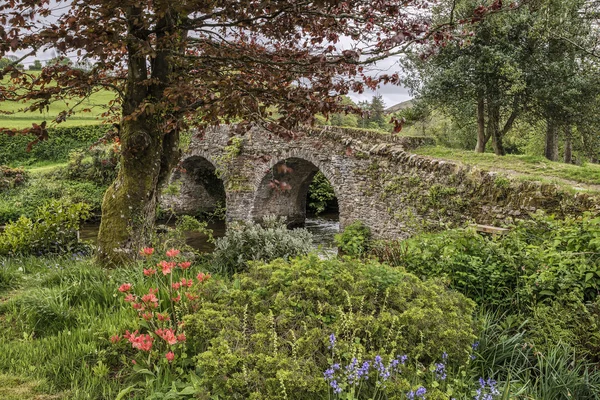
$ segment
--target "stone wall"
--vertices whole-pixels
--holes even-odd
[[[515,218],[524,218],[539,209],[561,216],[579,214],[585,211],[600,212],[598,198],[582,193],[574,194],[552,185],[535,182],[522,182],[497,174],[458,164],[410,154],[410,149],[431,142],[426,138],[411,138],[380,134],[368,131],[328,128],[299,131],[295,140],[286,140],[257,127],[250,129],[240,136],[228,125],[206,131],[194,140],[182,161],[186,171],[196,171],[193,177],[180,173],[173,175],[173,183],[181,181],[180,195],[165,198],[166,206],[175,204],[183,211],[200,207],[207,210],[218,196],[214,196],[216,183],[198,172],[209,173],[212,165],[224,184],[228,220],[257,220],[269,214],[287,217],[291,225],[303,224],[306,213],[306,192],[315,173],[320,170],[332,184],[339,204],[341,227],[359,219],[370,227],[377,238],[404,238],[415,233],[468,223],[507,224]]]

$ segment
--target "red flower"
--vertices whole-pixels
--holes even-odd
[[[118,290],[121,292],[127,292],[131,289],[132,285],[129,283],[125,283],[121,285]]]
[[[156,273],[156,269],[144,269],[143,272],[145,276],[151,276],[155,274]]]
[[[182,270],[186,270],[187,269],[191,266],[191,262],[187,261],[185,262],[181,262],[178,264]]]
[[[144,320],[148,321],[152,319],[153,315],[151,312],[147,312],[143,314],[142,317]]]
[[[174,360],[175,356],[173,352],[171,351],[167,353],[166,354],[165,356],[168,361],[171,362]]]
[[[205,274],[201,272],[197,275],[198,282],[202,282],[206,280],[210,279],[211,275],[209,274]]]
[[[172,248],[166,252],[166,255],[169,257],[175,257],[180,254],[180,250],[179,250]]]
[[[181,342],[185,342],[186,341],[186,337],[184,333],[177,335],[177,341]]]
[[[193,280],[191,279],[182,278],[181,282],[181,286],[190,288],[193,284]]]
[[[162,322],[162,321],[166,321],[170,320],[170,319],[169,315],[165,314],[161,314],[157,313],[156,316],[158,320]]]
[[[179,302],[181,299],[181,295],[178,295],[178,296],[171,299],[175,302]]]
[[[154,332],[164,340],[170,345],[173,345],[177,343],[177,338],[174,333],[174,329],[158,329]]]
[[[153,339],[151,335],[147,334],[143,334],[139,336],[135,336],[134,334],[130,335],[129,340],[132,344],[132,347],[144,351],[150,351],[152,347],[153,343]]]
[[[145,308],[143,304],[139,303],[132,303],[132,307],[140,312],[145,310]]]
[[[131,302],[135,301],[135,296],[133,294],[129,293],[124,299],[125,302]]]
[[[111,344],[112,342],[113,344],[119,342],[120,338],[120,336],[118,335],[114,335],[110,337]]]
[[[137,363],[135,359],[131,359],[133,360],[131,361],[133,365],[136,365]]]
[[[163,275],[166,275],[170,273],[173,268],[175,268],[176,264],[175,262],[167,262],[163,260],[157,265],[161,267]]]
[[[172,288],[176,290],[180,290],[179,289],[181,285],[181,283],[180,282],[176,282],[172,284]]]
[[[146,247],[147,248],[143,248],[140,252],[140,255],[145,256],[149,256],[153,254],[154,250],[154,248]]]
[[[145,303],[158,303],[159,300],[158,299],[153,293],[149,293],[143,296],[142,296],[141,300]]]
[[[195,300],[199,298],[199,296],[191,294],[191,293],[186,292],[185,294],[187,298],[191,301]]]

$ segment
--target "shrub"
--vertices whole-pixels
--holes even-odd
[[[264,219],[262,225],[251,222],[238,222],[230,224],[224,237],[217,239],[212,264],[213,271],[224,274],[231,274],[245,270],[249,261],[269,261],[279,258],[289,258],[308,253],[312,248],[312,235],[305,229],[288,230],[283,219],[269,217]]]
[[[72,150],[78,149],[87,148],[102,137],[111,127],[100,125],[89,125],[91,126],[63,127],[49,129],[49,138],[31,147],[31,151],[27,151],[27,144],[32,141],[34,137],[19,135],[14,136],[0,135],[0,164],[30,164],[41,161],[48,162],[62,162],[67,161],[69,154]]]
[[[371,233],[370,228],[366,226],[360,221],[356,221],[344,228],[343,232],[335,235],[335,241],[341,253],[345,255],[354,256],[358,257],[364,255],[369,249],[370,245]]]
[[[14,188],[23,185],[26,181],[28,177],[27,173],[21,168],[12,168],[5,166],[0,166],[0,189],[4,190]]]
[[[96,182],[106,186],[113,182],[117,175],[119,162],[120,146],[117,142],[112,145],[102,145],[86,150],[74,150],[69,155],[69,162],[66,171],[66,176],[71,179]]]
[[[445,351],[455,363],[467,358],[474,337],[472,327],[473,302],[433,281],[422,282],[412,274],[371,261],[363,262],[349,259],[321,260],[315,254],[287,261],[279,259],[268,264],[251,263],[248,271],[234,276],[233,286],[214,279],[202,288],[199,311],[185,318],[189,350],[200,353],[196,356],[199,382],[213,397],[263,399],[281,398],[283,390],[294,399],[327,398],[328,386],[322,374],[332,364],[329,336],[334,333],[336,340],[336,353],[340,358],[337,362],[349,364],[354,356],[360,363],[381,354],[386,365],[397,355],[407,355],[411,363],[417,366],[440,358]],[[411,383],[399,378],[398,382],[389,384],[390,393],[398,393],[410,390]]]
[[[89,216],[89,206],[83,203],[67,204],[63,202],[54,200],[37,209],[33,220],[23,216],[16,221],[8,224],[0,235],[0,255],[29,254],[58,254],[86,250],[86,245],[79,242],[77,235],[80,222]]]

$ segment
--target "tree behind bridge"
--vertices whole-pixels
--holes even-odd
[[[430,27],[423,9],[429,5],[423,0],[395,1],[347,0],[216,1],[62,0],[52,1],[11,0],[0,5],[0,57],[10,52],[27,51],[33,56],[37,50],[52,48],[61,56],[77,56],[79,63],[90,60],[95,66],[90,71],[60,63],[46,66],[40,74],[33,75],[7,66],[1,75],[9,75],[14,83],[4,88],[2,101],[29,101],[26,111],[43,111],[51,102],[64,98],[85,98],[100,90],[115,91],[117,99],[106,117],[117,126],[122,149],[121,167],[117,178],[104,196],[99,237],[99,259],[106,264],[129,261],[149,237],[153,227],[159,189],[179,159],[179,133],[193,126],[200,128],[234,121],[262,123],[278,134],[289,135],[289,129],[300,123],[311,123],[317,111],[327,114],[349,108],[340,103],[340,95],[375,87],[381,82],[400,83],[397,74],[384,74],[371,78],[363,66],[401,52],[408,43],[426,38],[441,41],[445,33]],[[47,135],[45,122],[28,130],[42,139]],[[74,107],[61,113],[53,123],[64,122],[74,111]]]

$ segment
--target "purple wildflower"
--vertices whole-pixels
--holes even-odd
[[[329,349],[333,349],[335,346],[336,342],[336,338],[334,334],[332,333],[329,338],[330,345],[328,347]]]
[[[437,378],[441,380],[445,380],[447,376],[445,368],[445,364],[441,363],[438,363],[434,365],[436,366],[435,373]]]

